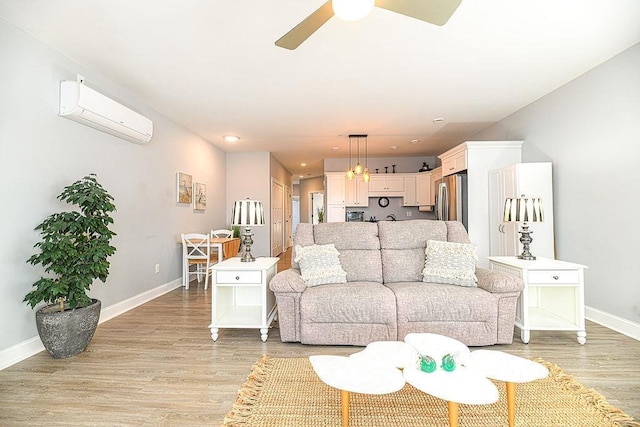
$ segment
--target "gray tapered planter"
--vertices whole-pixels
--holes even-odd
[[[84,351],[93,337],[98,324],[101,308],[101,301],[92,298],[92,304],[85,307],[73,309],[67,309],[61,312],[57,303],[43,307],[36,311],[36,325],[42,342],[47,351],[55,358],[68,358]]]

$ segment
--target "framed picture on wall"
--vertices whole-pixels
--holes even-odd
[[[192,176],[186,173],[178,172],[176,175],[176,185],[177,203],[191,204],[193,199],[192,194]]]
[[[193,196],[194,208],[196,210],[205,210],[206,206],[206,184],[196,182],[193,185],[193,192],[194,198]]]

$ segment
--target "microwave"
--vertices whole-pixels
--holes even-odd
[[[364,211],[347,211],[346,214],[346,221],[349,222],[363,222],[364,220]]]

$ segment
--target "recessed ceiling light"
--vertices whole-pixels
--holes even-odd
[[[230,143],[234,143],[238,141],[240,139],[238,136],[232,135],[226,135],[222,138],[227,142]]]
[[[302,168],[303,167],[306,167],[308,165],[305,163],[301,163]]]
[[[398,149],[398,146],[397,145],[393,145],[389,147],[390,149],[394,150]]]
[[[433,122],[436,123],[441,123],[445,121],[445,119],[441,117],[433,119]]]
[[[337,151],[341,148],[337,146],[333,146],[332,149],[333,151]]]
[[[418,139],[415,139],[410,141],[411,143],[411,144],[415,145],[419,143],[420,141]]]
[[[299,178],[304,178],[304,175],[299,175]]]

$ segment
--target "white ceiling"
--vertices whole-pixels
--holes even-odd
[[[348,156],[348,133],[369,133],[369,157],[438,154],[548,93],[640,41],[640,0],[464,0],[447,24],[440,27],[377,8],[361,22],[346,22],[334,17],[293,52],[274,46],[274,42],[325,2],[317,0],[0,0],[0,17],[34,35],[57,50],[131,92],[152,107],[226,151],[270,151],[296,177],[321,175],[323,158]],[[226,133],[240,136],[241,140],[232,145],[221,140]],[[442,124],[432,122],[439,117],[446,119]]]

